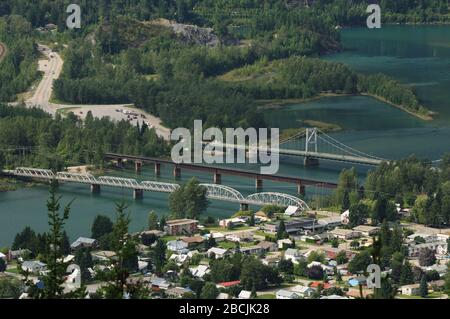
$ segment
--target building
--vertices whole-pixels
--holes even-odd
[[[331,217],[323,218],[318,220],[318,224],[321,225],[325,226],[326,228],[331,229],[335,228],[343,224],[342,223],[340,216],[333,217],[333,216]]]
[[[295,206],[288,206],[283,214],[290,217],[295,216],[301,213],[301,209],[299,207]]]
[[[229,254],[230,254],[230,251],[228,249],[224,249],[217,247],[211,247],[207,252],[207,256],[211,258],[212,255],[216,256],[215,257],[215,259],[222,258],[223,258]]]
[[[292,287],[291,291],[295,292],[299,297],[304,298],[310,298],[315,291],[315,290],[309,287],[300,285],[299,285]]]
[[[76,241],[71,244],[71,249],[74,250],[81,248],[95,248],[97,244],[97,240],[95,239],[83,237],[79,237]]]
[[[46,269],[46,264],[39,261],[24,261],[21,266],[23,270],[33,274],[39,274],[45,271]]]
[[[219,293],[219,295],[215,298],[218,299],[222,300],[225,299],[231,299],[229,294],[227,293]]]
[[[251,292],[249,291],[243,290],[239,293],[238,298],[239,299],[251,299]]]
[[[340,228],[330,231],[330,233],[338,239],[349,240],[356,238],[360,238],[361,237],[361,233],[357,231],[346,229],[338,229]]]
[[[224,228],[230,228],[239,226],[243,226],[246,224],[247,220],[241,217],[237,217],[235,218],[221,220],[219,221],[219,225]]]
[[[112,261],[110,260],[116,256],[116,253],[113,251],[97,251],[91,253],[92,259],[94,261],[105,262]]]
[[[401,291],[402,294],[405,295],[413,296],[421,294],[420,293],[420,284],[413,284],[409,285],[405,285],[400,287]]]
[[[20,249],[18,250],[9,250],[7,257],[8,262],[9,261],[16,260],[20,258],[23,258],[31,254],[31,251],[27,249]]]
[[[175,236],[182,235],[189,236],[196,233],[198,229],[198,222],[197,220],[187,219],[177,219],[175,220],[170,220],[166,222],[165,230],[168,235]]]
[[[277,241],[278,248],[280,249],[284,249],[288,247],[292,247],[294,243],[293,242],[291,239],[287,238],[288,239],[281,239]]]
[[[158,276],[153,276],[150,282],[151,286],[151,289],[154,291],[166,290],[170,288],[170,283],[163,278],[157,277]]]
[[[225,237],[228,241],[237,242],[248,242],[253,240],[254,238],[254,236],[252,232],[247,232],[236,232],[226,235]]]
[[[435,252],[436,254],[441,255],[445,255],[447,252],[447,245],[448,247],[447,241],[435,241],[433,242],[428,242],[420,244],[415,244],[415,243],[408,245],[408,253],[410,257],[414,257],[418,256],[421,250],[424,249],[429,249]]]
[[[193,276],[197,278],[202,278],[207,274],[210,272],[209,266],[205,265],[197,265],[199,266],[189,268],[190,271]]]
[[[217,283],[216,287],[220,289],[221,288],[228,288],[236,286],[240,284],[241,283],[240,280],[236,280],[236,281],[223,282]]]
[[[256,245],[255,246],[243,247],[240,248],[240,252],[243,254],[250,255],[260,255],[264,253],[265,253],[264,249]]]
[[[260,247],[265,252],[274,252],[278,251],[278,247],[276,243],[268,241],[260,241],[256,246]]]
[[[184,254],[188,252],[189,251],[188,247],[188,243],[185,242],[181,240],[174,240],[167,242],[167,249],[176,253],[180,254]]]
[[[297,264],[301,261],[306,259],[305,258],[300,252],[298,249],[288,248],[285,252],[284,257],[286,260],[290,260],[293,264]]]
[[[299,299],[299,296],[294,292],[289,290],[281,289],[276,292],[276,299]]]
[[[364,236],[367,237],[371,237],[377,234],[378,233],[380,228],[378,227],[371,226],[365,225],[360,225],[358,226],[353,228],[354,231],[359,232]]]
[[[204,238],[201,236],[194,236],[190,237],[182,237],[181,240],[187,244],[189,248],[192,247],[198,246],[204,242]]]
[[[193,292],[189,289],[188,289],[181,287],[174,287],[172,288],[166,289],[165,292],[168,297],[177,299],[181,298],[187,293]]]

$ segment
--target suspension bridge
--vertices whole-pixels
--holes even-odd
[[[389,160],[363,152],[346,145],[323,132],[317,128],[307,128],[307,129],[281,141],[278,148],[267,146],[255,146],[231,144],[216,142],[210,143],[217,148],[240,150],[248,152],[250,155],[262,151],[269,153],[277,153],[280,155],[295,156],[304,157],[304,166],[314,166],[319,164],[319,160],[325,160],[364,165],[377,166],[384,162],[388,162]]]
[[[133,195],[135,199],[142,198],[144,191],[164,193],[172,193],[180,187],[179,184],[154,181],[137,181],[136,179],[107,176],[96,177],[90,173],[85,174],[64,172],[59,172],[55,173],[51,170],[32,168],[20,167],[13,170],[4,170],[3,173],[11,176],[24,177],[35,179],[48,181],[55,180],[59,182],[69,182],[90,185],[92,193],[99,193],[102,186],[120,188],[133,190]],[[308,206],[303,200],[292,195],[273,192],[262,192],[253,194],[245,197],[241,192],[228,186],[215,184],[199,184],[207,189],[207,199],[236,203],[240,204],[241,210],[247,210],[250,205],[265,206],[263,205],[292,206],[296,206],[305,211],[310,210]]]

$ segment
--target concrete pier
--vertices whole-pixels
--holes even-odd
[[[310,167],[319,166],[319,159],[312,157],[305,157],[304,160],[304,166],[306,167]]]
[[[133,198],[136,199],[142,199],[143,197],[143,190],[141,189],[134,189],[133,192]]]
[[[180,179],[181,177],[181,168],[180,168],[176,166],[175,166],[173,170],[173,175],[175,179]]]
[[[221,178],[221,174],[218,173],[214,173],[214,184],[216,184],[220,185],[222,182]]]
[[[156,177],[160,177],[161,175],[161,164],[159,163],[155,163],[154,166],[155,175]]]
[[[263,188],[263,180],[259,178],[258,177],[255,181],[255,187],[257,192],[262,190]]]
[[[100,193],[101,189],[100,185],[96,184],[92,184],[90,187],[91,189],[91,193],[95,193],[96,194]]]

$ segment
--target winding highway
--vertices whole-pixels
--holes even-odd
[[[83,119],[90,110],[94,117],[109,117],[114,120],[127,120],[134,124],[137,122],[146,122],[148,126],[154,128],[158,136],[162,137],[166,140],[170,140],[170,130],[163,126],[160,119],[150,114],[135,108],[131,104],[108,105],[70,105],[50,102],[53,92],[53,82],[58,79],[62,71],[64,62],[60,55],[52,50],[48,47],[39,43],[38,49],[46,58],[39,61],[39,71],[43,71],[43,77],[30,98],[25,101],[26,107],[38,107],[54,116],[60,110],[67,109]],[[129,114],[136,114],[130,117]]]

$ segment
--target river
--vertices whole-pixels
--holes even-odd
[[[361,151],[389,159],[398,159],[414,153],[421,158],[438,159],[450,149],[450,26],[386,26],[379,30],[357,29],[343,30],[343,40],[345,51],[324,59],[345,63],[363,73],[383,72],[402,82],[415,88],[423,104],[439,114],[433,122],[422,121],[396,108],[369,97],[356,96],[330,97],[265,112],[266,119],[272,127],[288,128],[297,127],[300,120],[313,120],[337,124],[346,130],[332,134],[334,138]],[[168,213],[167,194],[144,193],[144,200],[132,201],[131,191],[105,188],[100,195],[92,195],[86,185],[61,185],[59,192],[65,203],[74,198],[71,215],[66,228],[72,240],[79,236],[89,236],[91,223],[97,214],[104,214],[114,218],[114,202],[125,200],[129,205],[132,232],[143,229],[147,226],[148,211],[155,210],[159,215]],[[23,188],[12,192],[0,193],[0,247],[10,245],[14,235],[28,225],[39,232],[47,230],[47,219],[45,201],[48,195],[46,186],[38,186],[31,188]],[[317,168],[303,168],[299,158],[282,159],[279,174],[330,181],[335,181],[343,165],[323,162]],[[223,176],[223,183],[236,188],[247,195],[254,192],[254,180]],[[217,217],[228,217],[239,208],[236,204],[212,202],[207,214]],[[264,183],[264,191],[279,191],[295,194],[295,185]],[[154,179],[151,168],[146,168],[138,179]],[[320,194],[322,190],[311,188],[307,190],[308,198]],[[162,179],[171,180],[170,168],[163,168]],[[203,174],[196,174],[202,182],[211,182],[213,177]],[[133,177],[132,171],[119,172],[114,171],[109,174]],[[357,169],[363,178],[368,168],[361,167]],[[186,172],[182,172],[184,182],[191,176]],[[245,169],[258,170],[257,166],[247,165]]]

